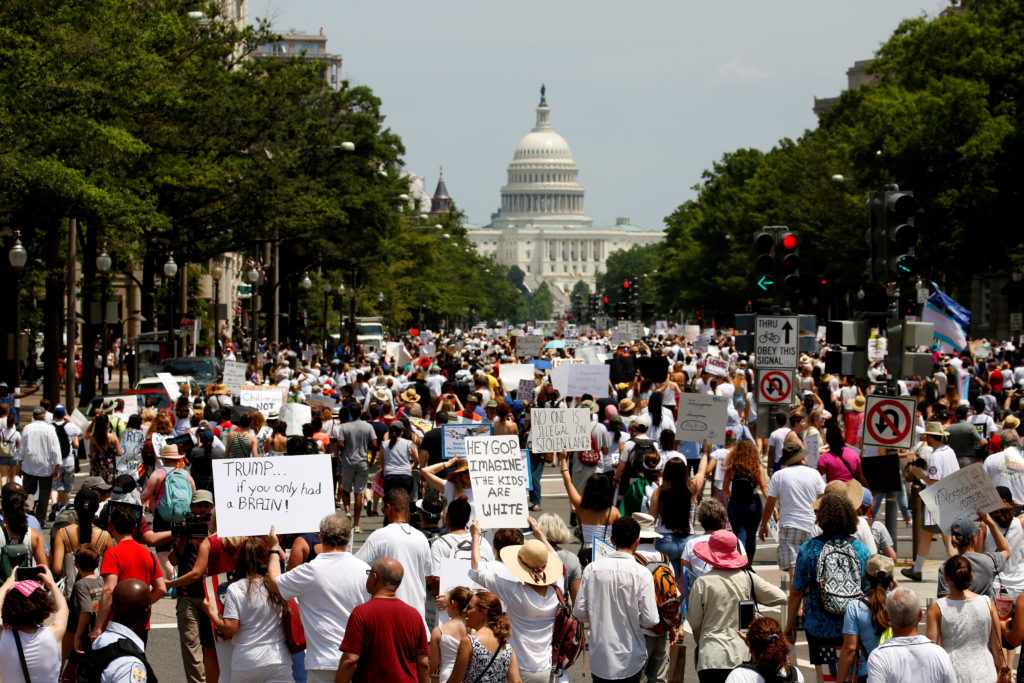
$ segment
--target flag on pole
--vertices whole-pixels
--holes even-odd
[[[972,312],[941,291],[940,287],[935,283],[931,281],[931,285],[934,290],[934,294],[928,298],[928,302],[934,304],[937,308],[946,313],[957,323],[962,330],[966,330],[970,324]]]
[[[934,327],[934,338],[940,342],[941,350],[946,353],[953,353],[961,351],[967,344],[966,336],[964,331],[954,318],[939,308],[929,300],[923,307],[921,321],[933,323]]]
[[[219,614],[223,614],[226,589],[231,582],[229,573],[221,573],[213,576],[208,576],[204,578],[204,591],[206,598],[210,599],[215,598],[217,609]],[[225,640],[214,625],[213,629],[215,642],[220,642]]]

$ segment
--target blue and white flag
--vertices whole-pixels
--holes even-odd
[[[934,338],[940,342],[941,350],[946,353],[960,352],[967,344],[966,335],[955,319],[935,305],[930,300],[924,304],[920,321],[934,323]]]
[[[949,315],[965,331],[970,324],[972,312],[944,293],[935,282],[930,282],[935,293],[927,300]]]

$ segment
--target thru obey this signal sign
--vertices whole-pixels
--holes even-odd
[[[792,400],[795,382],[793,372],[782,370],[758,370],[757,375],[757,385],[756,400],[758,404],[779,405],[788,404]]]
[[[903,398],[869,395],[866,402],[863,442],[867,445],[891,448],[911,448],[914,444],[914,436],[916,421],[916,401],[912,398]]]

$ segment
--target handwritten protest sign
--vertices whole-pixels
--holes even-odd
[[[242,386],[246,380],[246,375],[247,367],[245,363],[234,361],[224,361],[223,385],[235,396],[239,395]]]
[[[212,461],[217,511],[218,532],[226,536],[263,536],[274,525],[278,534],[311,532],[318,529],[320,520],[335,511],[331,457],[325,454],[312,455],[254,458],[220,459]]]
[[[429,344],[423,344],[419,349],[420,353],[420,357],[432,357],[436,355],[436,346],[431,343]]]
[[[528,335],[517,338],[517,348],[518,354],[521,358],[528,356],[536,357],[540,355],[543,346],[544,340],[543,336],[539,335]]]
[[[632,340],[632,336],[629,332],[616,330],[618,331],[613,332],[611,336],[611,341],[613,346],[625,345],[629,345]]]
[[[285,396],[285,390],[281,387],[243,384],[239,394],[239,405],[254,407],[266,417],[272,412],[279,411],[284,402]]]
[[[503,385],[506,392],[510,392],[518,387],[521,380],[534,380],[535,367],[531,364],[511,364],[500,364],[498,368],[498,375]]]
[[[171,373],[159,372],[155,374],[161,381],[162,385],[169,395],[171,404],[173,405],[180,393],[179,386]]]
[[[517,399],[524,402],[533,402],[535,397],[536,385],[535,380],[531,379],[527,380],[521,379],[518,386]]]
[[[474,495],[474,506],[478,522],[483,529],[506,528],[522,528],[527,526],[528,508],[526,485],[528,478],[524,476],[518,437],[513,435],[466,437],[465,444],[471,482]]]
[[[577,397],[587,394],[599,397],[607,395],[610,369],[608,365],[600,364],[584,364],[581,359],[566,359],[570,360],[579,360],[579,363],[567,363],[553,367],[551,374],[552,385],[561,395]]]
[[[729,365],[728,361],[712,355],[709,355],[705,361],[704,371],[709,374],[720,377],[726,377],[728,373],[728,369]]]
[[[321,409],[326,408],[333,409],[338,401],[332,397],[321,394],[310,394],[308,401],[310,407],[316,410],[318,414]]]
[[[944,533],[949,534],[951,525],[959,518],[975,518],[978,512],[989,513],[1002,508],[1003,502],[981,463],[976,463],[944,477],[920,492],[920,497]]]
[[[302,435],[302,426],[310,422],[312,418],[312,412],[310,406],[296,403],[287,403],[282,405],[279,411],[279,420],[286,423],[286,436]]]
[[[693,342],[697,340],[700,334],[700,326],[696,325],[683,325],[683,335],[686,341]]]
[[[587,363],[594,364],[603,363],[603,359],[600,357],[603,348],[596,345],[586,345],[578,348],[576,355],[581,358]]]
[[[488,435],[492,433],[492,426],[490,422],[471,421],[466,423],[442,425],[442,458],[447,459],[454,457],[465,457],[466,453],[465,446],[465,437]]]
[[[565,364],[584,364],[586,361],[582,358],[553,358],[552,361],[552,367],[558,367]]]
[[[563,450],[571,451],[588,450],[591,446],[590,434],[591,430],[590,413],[589,409],[548,409],[534,408],[531,412],[532,453],[554,453]]]
[[[455,587],[463,586],[475,590],[484,588],[470,579],[468,573],[471,567],[471,559],[447,557],[440,560],[439,573],[439,593],[446,594]]]
[[[678,416],[676,426],[676,438],[681,441],[702,441],[706,439],[716,445],[724,442],[727,414],[727,408],[730,398],[705,394],[683,393],[678,398]]]
[[[387,347],[387,353],[394,361],[396,366],[403,367],[412,362],[412,357],[401,342],[390,342]]]

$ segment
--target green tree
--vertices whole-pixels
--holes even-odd
[[[635,245],[627,250],[617,250],[610,253],[606,262],[606,270],[596,277],[596,291],[614,302],[620,300],[624,293],[623,283],[631,278],[638,278],[638,288],[643,298],[652,300],[657,297],[652,296],[655,285],[654,274],[659,268],[659,253],[664,245],[657,244],[653,245]]]
[[[550,319],[553,313],[553,296],[546,282],[542,282],[531,294],[529,298],[529,307],[532,320],[546,320]]]

